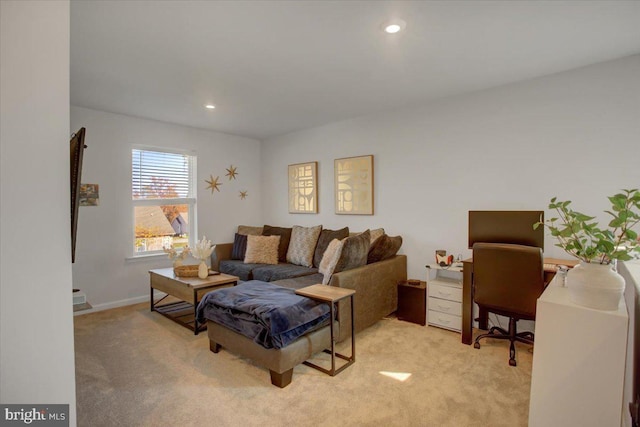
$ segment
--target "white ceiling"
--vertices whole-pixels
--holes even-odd
[[[413,105],[626,56],[640,53],[640,2],[594,1],[457,1],[453,2],[357,1],[127,1],[71,1],[71,101],[73,105],[182,124],[261,139],[366,114]],[[394,36],[381,32],[381,23],[396,16],[407,22],[405,31]],[[205,110],[206,103],[216,104],[216,110]]]

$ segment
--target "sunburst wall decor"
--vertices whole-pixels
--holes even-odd
[[[230,167],[226,169],[227,173],[224,175],[228,176],[229,180],[236,179],[237,174],[238,175],[237,171],[237,167],[234,167],[232,164]]]
[[[208,184],[207,189],[211,189],[211,190],[212,195],[215,191],[221,192],[219,186],[223,184],[217,181],[219,181],[219,176],[216,176],[215,178],[211,175],[210,174],[210,179],[204,181]]]

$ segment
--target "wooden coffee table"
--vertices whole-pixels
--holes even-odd
[[[191,330],[197,335],[201,331],[206,329],[206,323],[199,325],[196,314],[197,305],[205,294],[213,290],[237,285],[239,277],[223,274],[210,275],[207,279],[200,279],[196,277],[176,277],[172,268],[150,270],[150,309],[157,312]],[[170,295],[182,300],[161,305],[158,304]],[[167,294],[155,303],[154,299],[154,288]]]

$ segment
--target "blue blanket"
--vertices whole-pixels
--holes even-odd
[[[296,294],[293,289],[286,288],[262,281],[252,280],[236,286],[213,291],[205,295],[197,307],[197,317],[199,322],[203,322],[207,319],[225,326],[251,339],[258,344],[266,348],[283,348],[293,341],[311,330],[316,329],[327,324],[330,313],[329,305]]]

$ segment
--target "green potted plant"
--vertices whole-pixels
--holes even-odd
[[[634,253],[640,253],[640,244],[637,233],[634,229],[640,222],[640,191],[636,189],[622,191],[608,198],[611,203],[611,210],[604,211],[612,217],[607,227],[601,227],[593,217],[574,210],[570,207],[572,201],[558,201],[556,197],[552,198],[548,208],[557,212],[558,216],[534,224],[534,228],[545,226],[558,241],[556,245],[580,260],[580,264],[569,272],[567,282],[572,300],[578,304],[593,308],[609,310],[616,310],[624,289],[624,279],[611,268],[617,260],[631,260]]]

